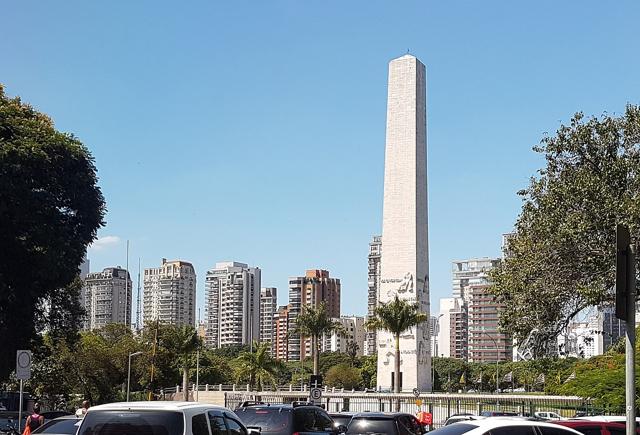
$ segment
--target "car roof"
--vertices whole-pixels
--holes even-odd
[[[80,417],[79,417],[74,414],[67,414],[69,415],[64,415],[48,420],[51,421],[66,420],[68,419],[79,420],[82,418]]]
[[[229,409],[220,406],[195,402],[163,401],[140,401],[138,402],[120,402],[94,406],[90,407],[87,411],[88,413],[99,410],[157,410],[174,411],[199,410],[216,409],[222,411],[229,411]]]
[[[362,412],[353,414],[354,418],[394,418],[398,416],[407,416],[407,415],[411,416],[412,414],[407,413],[403,412]]]
[[[520,418],[502,417],[491,417],[493,418],[480,420],[473,420],[457,423],[455,424],[466,424],[475,426],[484,430],[498,428],[516,424],[519,426],[529,426],[544,427],[557,428],[558,425],[549,422],[533,421]],[[581,433],[570,428],[564,428],[577,434]]]

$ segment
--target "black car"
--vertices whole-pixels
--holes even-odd
[[[264,404],[241,407],[235,410],[235,412],[247,428],[259,430],[261,434],[278,435],[290,435],[296,433],[301,435],[308,434],[328,434],[335,435],[346,431],[346,427],[335,427],[334,422],[326,411],[320,407],[304,403],[306,404]]]
[[[398,412],[396,413],[371,412],[367,413],[359,413],[353,416],[346,433],[348,435],[366,435],[377,434],[400,435],[421,435],[426,432],[425,428],[420,424],[416,417],[410,414]]]
[[[351,412],[342,412],[338,413],[329,413],[329,415],[333,420],[336,428],[340,426],[348,427],[349,424],[355,413]]]

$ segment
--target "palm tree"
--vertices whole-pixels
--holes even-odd
[[[184,400],[188,402],[188,379],[189,369],[193,361],[193,354],[199,347],[201,343],[201,339],[198,334],[195,328],[191,326],[171,327],[167,332],[166,343],[166,347],[176,356],[176,360],[183,373],[183,390]]]
[[[319,358],[318,343],[321,336],[334,332],[343,332],[343,326],[338,322],[333,320],[328,314],[326,308],[326,304],[323,302],[314,307],[309,305],[304,306],[301,314],[296,318],[296,326],[293,333],[299,334],[300,340],[301,358],[305,357],[302,355],[303,343],[303,337],[310,337],[312,341],[313,374],[317,376],[319,367]]]
[[[400,336],[406,331],[413,327],[425,322],[428,318],[426,314],[420,311],[417,303],[411,303],[405,300],[402,300],[396,295],[393,300],[387,303],[381,303],[375,308],[373,316],[366,321],[365,327],[370,330],[384,330],[389,332],[394,336],[395,342],[395,372],[394,389],[395,393],[400,393],[400,381],[399,377],[400,369]]]
[[[248,378],[251,391],[255,385],[258,391],[262,391],[265,384],[270,384],[275,386],[275,376],[278,369],[278,361],[273,358],[270,354],[270,343],[266,342],[260,343],[254,340],[253,345],[254,352],[242,352],[236,360],[238,363],[236,375],[237,381]]]

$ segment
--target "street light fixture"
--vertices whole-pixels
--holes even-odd
[[[130,386],[131,366],[131,360],[133,356],[135,356],[139,355],[143,353],[142,351],[136,351],[138,352],[131,353],[129,354],[128,359],[128,369],[127,384],[127,388],[126,401],[129,402],[130,392]]]

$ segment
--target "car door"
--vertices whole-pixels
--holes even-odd
[[[414,417],[407,415],[402,415],[397,418],[397,425],[400,435],[422,435],[423,431],[417,419]]]
[[[233,416],[226,412],[224,414],[224,420],[226,424],[227,430],[228,435],[248,435],[248,432],[243,423]]]

